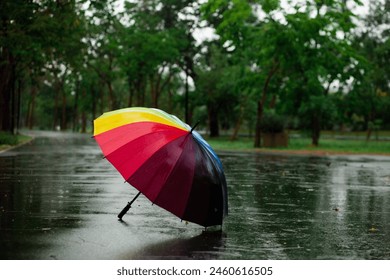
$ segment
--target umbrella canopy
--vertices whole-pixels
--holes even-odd
[[[105,113],[94,121],[94,137],[101,149],[105,157],[120,173],[127,182],[137,189],[155,204],[169,211],[184,220],[196,223],[203,226],[221,225],[228,210],[226,181],[221,161],[211,147],[196,131],[176,117],[161,110],[152,108],[133,107]]]

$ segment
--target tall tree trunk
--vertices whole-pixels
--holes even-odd
[[[367,126],[366,141],[369,141],[371,137],[373,129],[374,129],[375,112],[374,112],[371,110],[370,114],[369,114]]]
[[[112,83],[110,80],[107,80],[106,82],[108,90],[109,96],[109,102],[110,106],[109,109],[112,110],[117,109],[117,106],[115,97],[113,92]]]
[[[29,130],[33,129],[34,123],[34,115],[36,100],[37,90],[37,86],[35,82],[32,82],[30,92],[30,100],[29,102],[27,115],[26,124]]]
[[[17,101],[16,94],[16,80],[15,65],[13,64],[11,69],[12,73],[11,89],[10,93],[11,95],[11,101],[10,105],[11,109],[10,117],[10,130],[12,134],[15,134],[16,132],[15,127],[16,129],[16,111],[17,113],[16,104],[16,99]]]
[[[170,82],[172,75],[171,69],[169,67],[169,73],[165,79],[163,78],[165,66],[157,73],[157,78],[156,80],[155,75],[152,75],[150,81],[152,104],[153,107],[158,108],[159,104],[159,100],[162,93],[165,87],[167,87]]]
[[[86,133],[87,121],[86,111],[85,105],[81,113],[81,133]],[[84,102],[87,98],[86,90],[83,86],[82,91],[82,100],[84,100]],[[93,107],[93,111],[95,110]],[[95,105],[91,106],[94,107],[94,106]],[[94,117],[93,120],[95,119]]]
[[[168,112],[172,113],[173,109],[173,93],[171,87],[172,86],[168,86],[168,90],[167,88],[168,94]]]
[[[189,121],[189,85],[188,80],[189,76],[188,74],[188,70],[186,67],[186,72],[185,89],[185,122],[188,123],[189,123],[190,119]]]
[[[321,126],[320,119],[318,116],[314,116],[312,120],[312,144],[313,146],[317,146],[319,145],[320,131]]]
[[[269,109],[274,109],[276,104],[276,97],[275,93],[272,97],[271,101],[269,105]]]
[[[151,106],[155,108],[158,108],[157,88],[157,84],[155,84],[154,74],[151,74],[149,78],[150,86],[151,102]]]
[[[257,101],[257,110],[256,123],[255,134],[254,147],[261,147],[261,122],[263,114],[265,101],[266,101],[268,90],[269,84],[274,74],[275,74],[279,67],[279,62],[275,61],[273,66],[269,71],[263,87],[261,99]]]
[[[256,123],[255,130],[255,134],[254,147],[261,147],[261,123],[263,112],[263,105],[262,101],[258,101],[257,106]],[[265,96],[264,94],[263,97]],[[265,99],[264,97],[263,99]]]
[[[78,130],[78,99],[80,87],[80,82],[78,81],[77,80],[76,87],[74,101],[73,111],[72,126],[72,131],[75,132]]]
[[[81,133],[86,133],[87,121],[86,113],[85,110],[83,110],[81,116]]]
[[[61,130],[63,131],[67,130],[67,113],[66,115],[67,103],[66,92],[64,88],[62,88],[62,102],[61,123]]]
[[[105,98],[104,86],[104,82],[100,81],[99,85],[98,86],[98,92],[100,104],[100,110],[99,114],[103,114],[104,113],[106,109],[105,107],[106,103]]]
[[[192,116],[193,110],[192,106],[190,106],[189,91],[189,77],[191,77],[195,85],[196,85],[197,75],[196,76],[196,71],[194,69],[194,57],[192,45],[192,40],[193,40],[191,32],[187,32],[187,43],[188,41],[187,47],[184,51],[184,55],[183,57],[184,61],[183,70],[184,70],[186,75],[185,86],[185,121],[190,124],[191,124],[192,120]]]
[[[137,105],[138,106],[143,107],[145,104],[145,90],[146,92],[145,86],[145,82],[143,77],[142,77],[137,80],[136,85]]]
[[[58,78],[59,77],[55,78],[54,87],[55,94],[54,109],[53,129],[53,130],[57,130],[59,126],[62,131],[63,129],[63,113],[61,110],[61,115],[59,115],[60,107],[60,98],[62,99],[61,106],[61,107],[63,111],[64,95],[64,90],[63,81]],[[66,97],[65,100],[66,102]]]
[[[22,86],[22,82],[20,78],[19,77],[18,82],[17,96],[16,101],[16,133],[18,133],[19,128],[21,124],[20,123],[20,118],[21,102]]]
[[[7,48],[2,48],[4,49],[0,49],[1,54],[0,61],[0,130],[7,131],[13,133],[13,129],[11,121],[12,119],[12,95],[15,82],[14,69],[14,60],[12,55]]]
[[[54,101],[54,106],[53,121],[53,125],[52,129],[55,130],[57,130],[58,124],[58,112],[59,94],[59,88],[57,84],[54,88],[55,92]]]
[[[219,135],[219,129],[218,114],[218,110],[217,106],[219,106],[214,104],[209,104],[208,107],[208,116],[210,133],[210,137],[218,137]]]
[[[97,101],[96,92],[94,86],[91,86],[91,87],[90,91],[91,89],[92,101],[92,120],[95,120],[96,118],[96,116],[97,112],[96,114]]]
[[[244,105],[242,104],[240,104],[240,109],[238,118],[236,123],[235,126],[233,133],[230,139],[232,141],[237,140],[238,136],[238,133],[240,129],[243,120],[244,110]]]
[[[127,78],[128,86],[128,107],[132,107],[133,105],[134,90],[133,87],[131,77],[129,74]]]

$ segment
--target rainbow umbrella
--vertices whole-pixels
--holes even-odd
[[[119,172],[127,182],[140,191],[137,195],[118,216],[120,220],[130,207],[132,202],[142,193],[153,203],[169,211],[183,220],[196,223],[203,226],[222,225],[223,218],[227,215],[227,185],[221,161],[207,142],[192,128],[176,117],[158,109],[138,107],[133,107],[105,113],[94,121],[94,137],[101,149],[105,157]]]

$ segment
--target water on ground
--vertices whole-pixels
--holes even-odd
[[[375,156],[344,156],[319,157],[230,152],[219,153],[225,169],[229,194],[229,212],[221,231],[206,231],[200,226],[186,223],[140,196],[122,222],[115,217],[137,191],[126,183],[112,166],[105,160],[93,139],[86,135],[64,133],[34,132],[35,140],[24,146],[0,154],[0,259],[277,259],[390,259],[390,158]]]

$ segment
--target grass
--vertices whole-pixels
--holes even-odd
[[[377,141],[373,140],[369,141],[363,140],[353,140],[347,139],[343,140],[333,139],[320,139],[319,147],[315,147],[311,145],[311,139],[291,139],[289,147],[286,149],[301,150],[318,151],[322,151],[334,153],[347,153],[370,154],[390,154],[390,141]]]
[[[0,132],[0,151],[10,148],[10,147],[18,145],[28,141],[32,138],[31,137],[23,135],[17,134],[19,135],[13,135],[9,133],[4,132]]]
[[[236,141],[230,141],[228,137],[222,137],[218,138],[208,138],[207,140],[212,147],[217,150],[240,151],[260,151],[277,152],[282,151],[286,152],[303,153],[342,154],[342,153],[361,154],[373,154],[390,155],[390,141],[380,141],[372,140],[368,141],[361,139],[347,139],[321,138],[318,147],[311,145],[311,139],[306,137],[290,138],[288,147],[272,148],[263,148],[257,149],[253,148],[253,138],[243,137]]]
[[[236,151],[253,151],[276,152],[304,153],[325,154],[341,154],[345,153],[356,154],[378,154],[390,156],[390,141],[379,140],[379,141],[375,140],[375,135],[372,136],[372,140],[368,141],[365,141],[364,133],[357,133],[353,132],[340,134],[335,134],[332,132],[323,132],[321,135],[319,147],[315,147],[311,145],[311,138],[302,136],[298,137],[290,137],[289,142],[289,146],[286,148],[282,147],[278,148],[253,148],[253,138],[249,137],[242,137],[236,141],[230,141],[228,136],[222,136],[218,138],[205,138],[213,148],[217,150]],[[0,151],[1,151],[28,141],[32,138],[24,135],[12,135],[8,133],[0,132]],[[390,132],[380,132],[380,136],[390,137]],[[340,139],[335,136],[346,136],[348,138]],[[353,138],[355,139],[349,139],[348,137]]]

